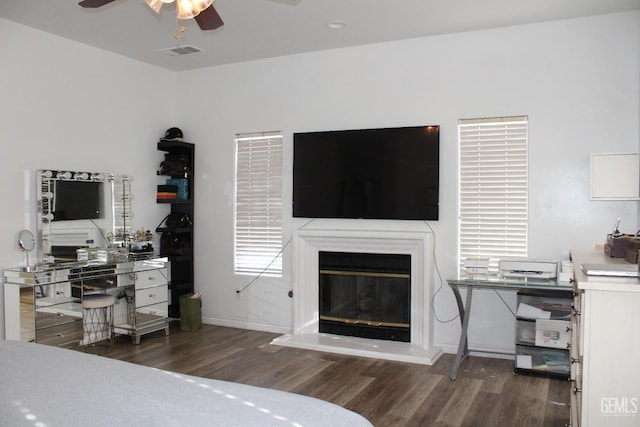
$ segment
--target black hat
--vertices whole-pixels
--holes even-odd
[[[182,130],[176,127],[172,127],[167,130],[163,139],[163,140],[170,141],[180,141],[183,139],[183,135]]]

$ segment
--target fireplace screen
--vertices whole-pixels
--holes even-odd
[[[319,291],[320,311],[319,332],[405,342],[410,342],[410,281],[411,259],[410,255],[394,254],[376,254],[320,252]]]

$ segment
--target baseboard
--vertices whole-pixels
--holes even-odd
[[[213,325],[243,329],[282,334],[287,334],[292,332],[291,326],[279,325],[275,325],[256,322],[249,322],[242,320],[237,320],[224,318],[208,317],[203,317],[202,322],[205,324]]]
[[[509,346],[490,346],[478,344],[470,344],[469,347],[471,356],[486,357],[511,360],[515,358],[515,348],[513,345]],[[456,354],[458,350],[457,344],[454,345],[449,343],[444,344],[442,343],[434,344],[441,348],[445,354]]]

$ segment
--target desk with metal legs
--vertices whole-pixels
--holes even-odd
[[[469,355],[468,340],[468,329],[470,316],[472,297],[474,288],[479,289],[511,290],[516,291],[528,289],[559,290],[573,290],[572,284],[567,282],[558,282],[554,279],[521,278],[515,277],[487,276],[486,278],[480,279],[472,279],[464,278],[447,281],[454,293],[459,312],[461,324],[461,332],[456,356],[450,377],[451,380],[455,380],[462,361]],[[460,288],[466,288],[466,302],[463,304]]]

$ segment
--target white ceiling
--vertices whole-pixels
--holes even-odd
[[[183,21],[186,29],[178,41],[173,36],[177,27],[174,4],[164,6],[159,16],[150,10],[143,0],[119,0],[97,9],[85,9],[77,5],[78,0],[0,0],[0,17],[70,39],[165,68],[178,71],[270,57],[380,42],[580,17],[640,9],[640,0],[215,0],[215,6],[226,25],[214,31],[201,31],[193,20]],[[203,52],[179,56],[172,56],[159,50],[188,44],[200,48]],[[340,30],[328,29],[327,24],[335,20],[344,22],[347,26]]]

